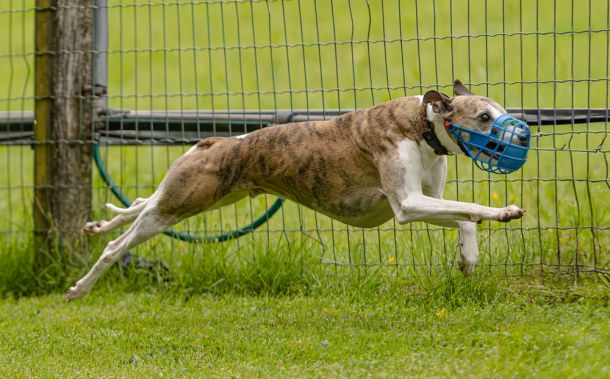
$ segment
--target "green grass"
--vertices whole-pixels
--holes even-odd
[[[339,291],[273,296],[223,295],[187,296],[173,292],[132,293],[100,291],[81,301],[67,303],[58,295],[0,301],[0,328],[4,331],[0,340],[0,376],[5,377],[403,377],[463,376],[474,377],[607,377],[610,373],[609,353],[610,325],[609,291],[590,282],[575,287],[563,281],[524,278],[496,280],[481,278],[463,279],[452,275],[427,288],[397,282],[381,285],[364,285],[359,281]]]

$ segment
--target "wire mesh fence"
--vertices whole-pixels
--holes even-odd
[[[453,80],[460,77],[477,94],[487,96],[517,112],[532,108],[534,120],[549,116],[545,125],[533,121],[534,137],[529,159],[523,170],[509,175],[493,175],[477,170],[467,158],[450,158],[445,198],[496,206],[515,203],[529,210],[525,218],[505,224],[483,222],[479,228],[482,269],[514,274],[540,270],[558,272],[610,272],[610,189],[608,155],[608,109],[610,34],[610,6],[607,1],[542,0],[532,1],[445,0],[309,1],[109,1],[101,6],[108,15],[108,48],[78,53],[105,54],[108,62],[106,99],[108,110],[99,127],[92,124],[94,138],[81,143],[98,143],[108,172],[123,193],[131,199],[151,195],[172,162],[198,139],[212,135],[239,135],[275,122],[332,116],[340,112],[372,106],[401,96],[420,95],[430,88],[450,93]],[[351,228],[289,201],[271,220],[245,237],[223,243],[227,260],[254,255],[252,251],[278,247],[292,253],[312,256],[330,267],[362,267],[387,266],[405,270],[453,265],[458,257],[457,232],[420,223],[400,225],[392,221],[373,229]],[[33,79],[35,2],[31,0],[11,0],[0,3],[0,84],[0,111],[5,112],[0,129],[0,208],[6,216],[0,219],[1,237],[9,242],[26,238],[32,233],[33,161],[30,124],[34,101]],[[198,236],[214,236],[245,226],[263,214],[276,198],[263,195],[182,222],[176,230]],[[188,247],[186,243],[159,237],[141,248],[143,254],[159,254],[169,260],[176,254],[206,254],[207,246]],[[94,173],[93,202],[94,218],[109,217],[100,207],[105,202],[118,203],[108,186]],[[592,108],[603,122],[591,122]]]

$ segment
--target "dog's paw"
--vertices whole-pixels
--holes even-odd
[[[107,224],[107,221],[101,220],[103,221],[97,221],[87,222],[84,226],[82,230],[86,233],[89,234],[97,234],[102,232],[102,228]]]
[[[525,214],[526,210],[518,207],[514,205],[510,205],[506,207],[502,209],[501,209],[498,217],[498,221],[504,222],[508,222],[511,220],[520,218]]]
[[[473,273],[475,268],[476,264],[472,263],[470,263],[464,260],[460,260],[459,262],[458,260],[458,266],[460,270],[463,274],[464,276],[468,276]]]
[[[477,257],[478,253],[473,255],[473,252],[467,253],[463,251],[460,255],[460,259],[458,261],[458,266],[460,270],[464,275],[464,276],[468,276],[473,273],[478,260]]]
[[[66,294],[66,299],[69,301],[79,299],[86,295],[88,291],[86,288],[76,285],[74,286],[69,288]]]

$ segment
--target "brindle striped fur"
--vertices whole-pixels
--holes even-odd
[[[249,194],[253,196],[264,192],[278,195],[295,201],[329,216],[352,225],[370,227],[392,218],[392,212],[380,188],[378,160],[396,148],[396,144],[406,138],[419,141],[422,121],[419,110],[421,100],[417,97],[404,97],[378,106],[346,114],[331,120],[271,126],[251,133],[244,138],[225,138],[215,137],[202,140],[193,152],[178,159],[171,168],[162,186],[163,190],[158,204],[159,210],[184,217],[227,204]],[[375,208],[378,214],[374,217],[364,214]]]

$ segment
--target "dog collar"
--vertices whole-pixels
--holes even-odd
[[[438,137],[434,131],[434,127],[430,121],[426,119],[426,124],[427,130],[424,130],[421,134],[422,137],[433,150],[436,155],[450,155],[449,151],[442,145]],[[446,124],[448,122],[445,120]]]
[[[431,121],[427,117],[426,110],[428,103],[422,103],[420,110],[420,116],[423,120],[423,131],[419,134],[433,150],[436,155],[453,155],[447,148],[443,146],[439,139],[434,130],[434,126]],[[444,119],[444,125],[448,134],[451,132],[452,125],[448,119]],[[468,154],[464,147],[460,144],[458,144],[461,150],[467,155]]]
[[[422,137],[434,151],[435,155],[452,155],[452,153],[450,152],[443,146],[435,132],[433,124],[428,120],[426,121],[427,130],[423,131],[421,134]],[[452,129],[452,123],[448,120],[444,118],[444,125],[448,134]],[[462,144],[458,144],[458,145],[464,154],[469,155],[468,152]]]

